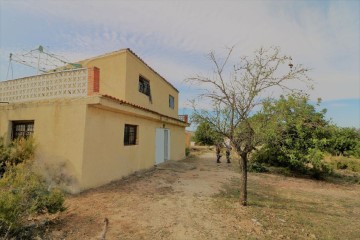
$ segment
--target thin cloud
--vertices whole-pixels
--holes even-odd
[[[249,1],[104,1],[14,1],[2,3],[4,9],[9,7],[19,12],[18,16],[40,16],[44,19],[51,19],[54,26],[60,25],[69,26],[58,29],[54,38],[66,48],[53,50],[66,53],[68,58],[87,57],[124,48],[130,47],[166,78],[175,81],[176,87],[181,87],[181,80],[185,74],[196,74],[202,72],[207,60],[204,56],[211,50],[221,51],[224,47],[237,44],[237,55],[250,55],[257,47],[280,46],[284,53],[292,55],[295,63],[302,63],[313,69],[310,74],[318,84],[313,96],[325,99],[352,97],[359,97],[358,86],[360,58],[359,37],[359,13],[360,3],[339,1],[317,2]],[[197,56],[178,59],[177,54]]]

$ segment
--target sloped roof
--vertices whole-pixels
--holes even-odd
[[[131,107],[145,111],[150,113],[155,114],[159,116],[168,118],[182,123],[188,124],[188,123],[183,121],[178,118],[171,117],[160,113],[144,107],[128,102],[114,97],[109,95],[104,94],[100,94],[101,97],[117,102],[119,104],[127,105]]]

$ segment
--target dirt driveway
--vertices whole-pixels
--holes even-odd
[[[120,181],[115,182],[103,187],[88,191],[79,195],[69,197],[66,202],[68,210],[60,216],[60,222],[51,229],[50,236],[56,239],[96,239],[103,227],[103,221],[105,217],[109,219],[109,226],[105,239],[225,239],[234,236],[238,236],[239,227],[239,219],[235,218],[233,214],[229,215],[218,209],[213,197],[221,188],[222,184],[239,175],[233,171],[231,164],[224,163],[216,164],[214,153],[205,153],[198,157],[177,162],[169,161],[153,170],[133,175]],[[241,222],[242,229],[247,226],[246,222]],[[250,219],[249,226],[254,226]],[[239,205],[238,212],[242,209]]]
[[[334,183],[303,178],[296,178],[273,174],[259,173],[248,174],[249,207],[242,207],[237,200],[240,175],[233,170],[238,166],[238,162],[216,164],[214,153],[205,152],[199,156],[176,162],[170,161],[146,172],[138,173],[117,182],[67,198],[66,203],[68,210],[56,217],[58,223],[48,226],[45,238],[36,239],[68,239],[79,240],[98,239],[104,225],[104,217],[109,219],[106,240],[127,239],[185,239],[321,239],[359,239],[360,234],[358,217],[360,213],[360,185],[356,184]]]

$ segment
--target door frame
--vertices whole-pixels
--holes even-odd
[[[156,165],[164,162],[168,160],[170,160],[170,149],[171,151],[170,145],[171,141],[170,143],[171,136],[170,129],[162,128],[156,128],[155,141],[155,163]]]

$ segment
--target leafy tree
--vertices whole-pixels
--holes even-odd
[[[197,75],[186,80],[199,86],[205,86],[204,91],[200,95],[198,100],[193,101],[194,110],[193,121],[198,122],[206,122],[210,124],[214,130],[230,140],[233,149],[237,152],[240,157],[240,166],[242,174],[240,201],[243,206],[247,205],[247,165],[249,155],[262,140],[258,138],[257,131],[262,128],[261,125],[266,125],[266,121],[256,124],[251,121],[251,117],[267,98],[277,89],[283,92],[295,94],[302,94],[297,90],[289,87],[288,82],[298,81],[311,82],[305,73],[309,70],[299,65],[288,64],[291,58],[280,53],[280,49],[275,47],[268,49],[261,48],[256,50],[253,57],[242,56],[239,62],[234,65],[230,63],[230,58],[235,47],[229,49],[225,58],[221,59],[216,56],[214,52],[209,53],[209,58],[213,65],[213,72],[208,75]],[[207,101],[207,105],[211,107],[209,110],[201,109],[197,106],[198,101]]]
[[[331,131],[331,139],[330,139],[328,151],[333,154],[338,156],[339,155],[346,156],[350,155],[354,155],[356,157],[360,157],[360,131],[354,128],[342,128],[334,126],[332,126]]]
[[[214,131],[214,130],[210,124],[206,122],[201,122],[198,126],[195,132],[195,141],[198,143],[205,145],[214,145],[219,142],[221,141],[221,135],[220,135]]]
[[[309,103],[306,97],[300,99],[290,96],[286,98],[283,96],[278,100],[270,101],[264,105],[263,111],[258,114],[264,115],[268,122],[267,127],[263,133],[264,144],[255,156],[256,160],[262,162],[266,162],[272,165],[287,167],[294,171],[305,171],[311,163],[313,173],[319,178],[320,173],[329,171],[328,167],[323,161],[323,152],[327,147],[330,136],[328,129],[329,123],[325,119],[326,109],[317,111],[315,107]],[[320,104],[320,98],[317,103]]]

